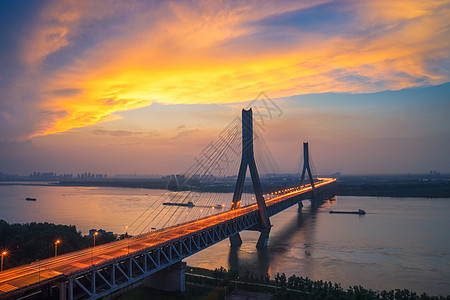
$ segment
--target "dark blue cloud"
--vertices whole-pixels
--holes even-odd
[[[30,23],[34,21],[41,7],[45,6],[45,1],[0,1],[0,64],[10,63],[11,57],[16,57],[17,50],[21,41],[29,28]]]
[[[124,32],[126,27],[126,23],[132,19],[133,15],[130,10],[124,10],[111,15],[96,19],[86,19],[81,22],[75,33],[71,32],[69,37],[70,43],[66,46],[61,48],[54,52],[49,54],[45,59],[47,64],[44,66],[46,71],[52,71],[53,68],[59,68],[65,65],[70,65],[74,63],[86,49],[90,49],[95,48],[96,45],[106,40],[111,40],[126,35],[128,32]]]
[[[254,23],[256,25],[275,27],[285,27],[304,30],[302,31],[323,31],[327,33],[331,31],[337,31],[347,27],[355,18],[354,11],[351,11],[345,3],[339,3],[332,2],[328,3],[322,4],[308,8],[292,11],[277,15],[271,16]]]
[[[331,2],[311,7],[287,12],[263,18],[257,21],[245,23],[244,25],[255,29],[249,34],[226,40],[221,45],[224,49],[238,47],[242,49],[252,49],[257,52],[262,51],[268,52],[283,48],[299,47],[310,42],[308,38],[304,39],[300,38],[302,33],[310,33],[322,35],[325,37],[332,36],[346,36],[365,35],[362,29],[354,27],[357,11],[350,6],[347,1],[342,1],[338,3]]]
[[[25,67],[20,60],[20,48],[24,38],[29,29],[30,24],[36,18],[41,6],[46,3],[43,1],[0,1],[0,92],[2,96],[0,99],[0,109],[3,109],[1,105],[5,98],[10,96],[7,92],[9,88],[15,84],[15,78],[22,72]]]

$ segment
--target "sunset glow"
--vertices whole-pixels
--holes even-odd
[[[46,111],[45,117],[34,119],[35,126],[20,135],[52,134],[97,123],[115,112],[148,106],[154,101],[168,104],[191,103],[227,103],[247,101],[263,90],[275,98],[311,93],[334,92],[364,93],[440,84],[448,81],[448,70],[436,70],[434,62],[448,59],[449,39],[445,38],[449,22],[448,5],[441,1],[405,1],[392,3],[388,1],[350,1],[343,5],[333,2],[315,3],[303,2],[278,4],[267,2],[263,5],[253,2],[235,2],[228,4],[217,2],[170,2],[148,5],[123,2],[106,7],[99,2],[51,1],[41,9],[36,21],[28,30],[27,38],[21,41],[19,58],[26,69],[16,80],[34,79],[32,84],[11,94],[19,98],[25,93],[31,95],[34,112]]]
[[[118,1],[106,4],[101,1],[57,1],[49,0],[26,8],[19,5],[4,5],[3,34],[10,39],[1,48],[0,73],[1,108],[0,113],[0,141],[21,142],[33,139],[36,146],[42,137],[65,133],[71,135],[75,132],[100,132],[107,127],[112,131],[151,133],[152,139],[168,138],[179,133],[174,127],[169,130],[164,122],[143,126],[133,121],[133,112],[155,104],[172,106],[179,112],[181,105],[221,105],[228,108],[253,99],[263,91],[273,99],[322,93],[363,94],[436,86],[449,82],[450,35],[450,9],[448,1],[308,1],[170,1],[140,2]],[[207,135],[202,138],[208,140],[224,123],[211,122]],[[7,28],[16,27],[20,35],[11,35]],[[122,123],[133,124],[134,128],[119,128]],[[193,124],[188,134],[194,134],[199,127]],[[77,137],[81,145],[89,136]],[[175,127],[188,123],[181,120]],[[226,117],[234,117],[227,110]]]

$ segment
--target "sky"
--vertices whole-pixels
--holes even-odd
[[[318,173],[341,172],[345,174],[450,172],[450,1],[404,1],[370,0],[308,1],[58,1],[0,1],[0,173],[25,175],[34,171],[64,173],[88,172],[113,174],[162,174],[181,173],[194,163],[194,159],[249,103],[263,92],[280,110],[264,122],[264,138],[282,172],[294,172],[293,164],[300,158],[302,141],[307,141]]]

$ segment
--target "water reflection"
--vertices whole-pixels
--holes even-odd
[[[292,241],[295,236],[302,235],[304,242],[303,248],[304,250],[304,256],[302,259],[310,257],[314,246],[315,224],[317,221],[317,212],[322,203],[318,205],[311,205],[308,200],[305,205],[297,209],[296,215],[292,218],[285,218],[284,222],[280,222],[276,216],[272,217],[273,222],[276,226],[275,234],[271,234],[269,244],[267,248],[255,248],[251,251],[247,245],[254,242],[253,247],[255,246],[259,232],[255,232],[250,239],[245,238],[246,246],[229,247],[228,260],[229,268],[241,271],[252,270],[253,273],[263,275],[267,273],[272,276],[274,275],[271,269],[271,264],[276,263],[284,257],[291,255],[288,253],[293,251],[292,245]]]
[[[255,248],[251,253],[247,252],[240,246],[236,247],[229,247],[228,262],[230,269],[237,270],[243,272],[250,270],[256,274],[265,274],[269,272],[270,264],[270,252],[268,248]]]

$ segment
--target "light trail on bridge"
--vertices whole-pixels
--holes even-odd
[[[213,215],[162,229],[102,245],[69,253],[35,262],[31,264],[6,270],[0,273],[0,299],[5,294],[19,289],[23,290],[27,287],[31,288],[57,281],[86,269],[106,263],[119,258],[129,256],[137,252],[176,240],[224,222],[228,220],[252,213],[258,210],[257,203],[245,206]],[[308,185],[304,187],[289,189],[285,192],[265,200],[268,209],[272,206],[285,200],[311,192],[312,187]],[[333,178],[322,178],[315,183],[316,189],[337,181]]]

